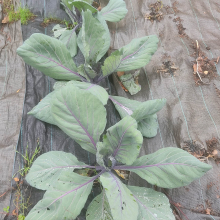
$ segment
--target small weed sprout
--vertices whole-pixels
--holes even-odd
[[[27,7],[23,7],[22,9],[21,5],[16,12],[13,4],[11,4],[11,6],[10,4],[6,10],[7,15],[8,13],[9,22],[15,22],[19,20],[21,20],[21,24],[23,25],[27,25],[29,20],[33,19],[35,16]]]
[[[39,155],[40,151],[39,142],[37,142],[37,147],[36,147],[34,152],[32,156],[30,157],[29,158],[28,151],[28,145],[27,145],[25,153],[25,155],[22,155],[20,152],[16,151],[17,153],[21,155],[21,156],[24,160],[24,168],[20,169],[17,173],[14,174],[13,179],[18,172],[22,177],[25,177],[28,172],[29,171],[32,164],[38,155]]]
[[[5,207],[7,208],[3,208],[3,210],[5,213],[9,213],[10,206]]]

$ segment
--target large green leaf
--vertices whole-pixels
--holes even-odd
[[[114,72],[119,71],[128,71],[141,68],[148,64],[153,54],[154,54],[157,49],[158,40],[157,36],[153,35],[149,36],[133,39],[129,44],[114,52],[106,59],[104,65],[102,69],[103,71],[103,75],[106,76]],[[113,64],[112,60],[114,60]],[[118,64],[118,66],[116,65],[114,64]],[[121,54],[121,56],[118,55]]]
[[[105,42],[101,49],[101,50],[97,57],[96,62],[98,62],[107,52],[110,46],[111,41],[111,37],[108,26],[105,20],[102,15],[101,16],[100,12],[99,12],[94,15],[99,21],[104,28],[105,30],[105,32],[102,37],[103,38]]]
[[[91,4],[95,1],[93,0],[84,0],[84,2],[86,2],[91,5],[93,5]]]
[[[133,194],[138,204],[139,208],[139,214],[137,220],[147,219],[148,220],[153,220],[157,219],[166,220],[175,220],[175,218],[170,208],[170,204],[168,199],[167,198],[163,193],[157,192],[152,189],[142,187],[128,186],[128,188]]]
[[[62,88],[67,85],[68,82],[71,82],[69,81],[58,81],[54,84],[53,89],[56,91]]]
[[[102,87],[98,85],[84,82],[72,81],[67,82],[63,81],[60,81],[55,83],[54,88],[55,90],[59,89],[68,84],[69,85],[75,86],[83,90],[85,90],[89,92],[98,98],[103,104],[104,105],[106,105],[108,100],[109,95],[108,94],[106,90]]]
[[[67,29],[68,28],[64,28],[59,25],[61,24],[58,24],[54,26],[52,30],[54,32],[54,36],[55,38],[59,38]]]
[[[73,30],[67,30],[63,32],[59,39],[59,40],[65,44],[67,48],[71,55],[71,57],[74,57],[77,53],[77,38],[76,34],[75,29]]]
[[[86,63],[91,65],[92,64],[97,62],[98,60],[99,54],[101,53],[102,49],[105,44],[105,39],[103,39],[103,35],[105,35],[106,31],[103,25],[102,26],[98,19],[94,18],[91,11],[87,11],[83,13],[82,12],[83,18],[83,23],[82,28],[78,36],[77,41],[79,47],[83,54],[85,58]]]
[[[117,51],[113,53],[109,57],[105,59],[104,64],[102,67],[102,70],[103,76],[108,76],[114,72],[116,72],[119,66],[120,66],[121,60],[122,55],[121,54],[119,51]]]
[[[144,119],[139,122],[138,123],[138,129],[142,134],[144,137],[151,138],[156,136],[157,135],[157,131],[159,127],[158,123],[157,116],[156,114],[153,115],[148,117]]]
[[[44,195],[43,199],[39,201],[29,213],[25,219],[26,220],[40,219],[43,220],[59,220],[63,219],[70,220],[75,219],[80,213],[85,204],[88,197],[91,191],[94,179],[92,178],[81,176],[73,172],[67,171],[62,173],[62,175],[58,181],[54,184],[52,189],[48,190]]]
[[[202,176],[209,170],[213,167],[201,162],[193,156],[187,152],[181,149],[169,147],[167,148],[163,148],[152,154],[147,155],[139,158],[130,166],[116,166],[115,169],[128,170],[137,173],[140,177],[144,179],[153,185],[165,188],[175,188],[187,185],[196,179]]]
[[[89,2],[88,0],[74,0],[76,1],[72,1],[70,4],[71,6],[75,6],[80,12],[82,11],[86,11],[88,10],[92,12],[92,13],[96,13],[97,11],[97,9],[92,6]]]
[[[35,160],[29,172],[26,177],[26,181],[32,186],[39,189],[46,190],[56,184],[62,173],[64,171],[68,169],[72,172],[75,169],[81,169],[89,166],[82,162],[79,162],[75,156],[69,153],[67,153],[60,151],[51,151],[40,156]]]
[[[142,102],[141,102],[134,100],[133,100],[118,96],[109,96],[110,100],[112,101],[115,106],[121,117],[122,118],[126,117],[128,115],[132,115],[133,113],[138,107]]]
[[[129,74],[125,74],[119,77],[121,81],[121,82],[124,86],[129,92],[132,95],[134,95],[138,93],[141,89],[141,85],[136,83],[132,74],[131,73]]]
[[[164,105],[165,105],[166,101],[165,99],[149,100],[151,101],[141,102],[137,101],[128,99],[123,97],[113,96],[110,97],[110,98],[114,104],[119,113],[122,118],[126,117],[127,115],[131,115],[138,123],[138,131],[139,129],[144,137],[151,138],[155,136],[156,136],[158,127],[157,117],[155,113],[161,110]]]
[[[89,92],[85,90],[79,89],[78,87],[68,84],[57,91],[55,97],[53,97],[52,102],[51,111],[56,125],[60,127],[63,131],[81,145],[81,147],[90,152],[96,154],[96,144],[99,140],[100,136],[103,132],[105,128],[106,124],[106,110],[101,102],[93,95]]]
[[[155,100],[151,100],[141,103],[136,109],[132,115],[132,117],[136,119],[139,122],[144,119],[148,117],[153,115],[162,109],[166,103],[166,99],[157,99]]]
[[[30,112],[28,112],[29,115],[33,115],[35,117],[40,120],[51,124],[55,124],[54,120],[51,113],[51,103],[52,97],[55,95],[56,91],[49,93],[46,97],[41,100]]]
[[[112,215],[114,220],[133,220],[137,219],[138,213],[138,205],[131,192],[114,174],[110,172],[106,172],[100,176],[100,180],[105,190],[106,194],[111,210]]]
[[[126,5],[124,1],[125,0],[110,0],[107,6],[105,7],[101,10],[101,14],[104,18],[105,20],[113,22],[117,22],[124,18],[127,13]]]
[[[68,80],[80,80],[82,77],[77,71],[76,65],[73,61],[71,56],[65,45],[60,41],[54,38],[42,34],[33,34],[30,38],[25,41],[24,44],[17,49],[17,53],[23,58],[26,63],[32,66],[42,72],[46,75],[51,77],[55,79]]]
[[[129,116],[128,116],[119,121],[118,123],[111,127],[107,130],[107,140],[103,141],[107,148],[109,144],[112,148],[112,156],[118,161],[125,164],[130,165],[136,160],[138,156],[143,142],[143,138],[141,134],[137,129],[137,124],[136,120]]]
[[[91,203],[90,204],[87,210],[86,217],[87,220],[114,220],[111,214],[111,210],[105,193],[105,190],[103,190],[102,193],[95,197]]]

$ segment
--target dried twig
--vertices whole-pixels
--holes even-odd
[[[203,81],[200,75],[198,70],[199,66],[198,60],[199,54],[198,55],[199,51],[198,53],[199,49],[199,45],[197,40],[196,39],[197,49],[197,60],[196,58],[197,66],[197,71],[196,72],[200,80],[203,84],[209,84],[211,83],[207,83]]]
[[[12,190],[14,190],[13,186],[12,188],[10,188],[5,192],[1,195],[0,194],[0,199],[2,197],[8,192]]]

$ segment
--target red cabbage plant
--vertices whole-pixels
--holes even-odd
[[[115,170],[125,170],[134,172],[150,183],[159,187],[168,188],[174,188],[186,185],[200,177],[212,167],[201,162],[188,153],[180,149],[168,147],[151,154],[138,158],[144,137],[150,138],[156,136],[158,127],[157,117],[156,113],[165,105],[166,100],[162,99],[140,102],[120,97],[110,96],[99,83],[116,71],[128,71],[138,69],[146,65],[150,60],[157,48],[158,40],[157,36],[150,36],[134,39],[127,45],[113,52],[110,56],[106,58],[100,72],[94,71],[95,67],[106,53],[110,45],[110,34],[106,21],[116,22],[122,19],[127,12],[124,0],[110,0],[107,6],[100,11],[91,6],[92,0],[62,0],[62,3],[73,22],[78,22],[73,30],[54,28],[55,38],[40,34],[33,34],[17,51],[24,61],[46,75],[58,80],[54,87],[54,91],[49,94],[35,107],[28,113],[43,121],[56,125],[79,144],[82,148],[96,155],[96,164],[90,166],[80,161],[72,154],[54,151],[43,154],[37,158],[26,177],[27,182],[32,186],[46,191],[43,199],[38,202],[25,219],[29,220],[42,219],[49,220],[74,219],[79,215],[87,200],[95,180],[99,179],[103,189],[101,194],[94,198],[88,208],[86,216],[87,220],[108,220],[175,219],[171,211],[169,202],[165,195],[148,188],[132,186],[126,186],[118,177]],[[107,133],[103,135],[106,125],[106,111],[105,106],[110,98],[123,120],[107,129]],[[78,175],[76,169],[93,169],[98,174],[91,177]],[[84,56],[85,62],[77,66],[72,59],[77,53],[78,47]]]
[[[96,155],[97,164],[90,166],[82,162],[79,162],[75,156],[69,153],[53,151],[44,154],[38,157],[33,164],[26,178],[27,182],[32,186],[43,190],[47,190],[42,200],[40,200],[30,212],[25,220],[38,219],[47,220],[74,219],[79,215],[87,200],[92,188],[94,180],[99,179],[103,189],[101,194],[94,198],[88,208],[86,215],[87,220],[107,220],[112,219],[116,220],[165,219],[175,219],[171,211],[169,201],[164,194],[155,191],[146,187],[127,186],[121,182],[115,171],[116,170],[127,170],[135,173],[153,185],[165,188],[175,188],[189,184],[194,180],[200,177],[211,168],[211,166],[201,162],[187,152],[177,148],[170,147],[159,150],[155,153],[143,156],[138,158],[143,141],[143,137],[141,133],[138,129],[138,123],[132,116],[128,115],[116,124],[108,129],[106,134],[101,137],[102,141],[100,141],[100,137],[106,126],[106,111],[99,99],[88,91],[81,89],[69,83],[57,90],[51,101],[51,117],[58,126],[84,148]],[[92,177],[82,176],[74,171],[81,168],[87,168],[95,170],[98,174]],[[140,118],[144,113],[136,110],[133,114],[137,113]]]

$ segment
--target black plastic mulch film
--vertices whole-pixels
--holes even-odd
[[[142,89],[137,95],[131,96],[123,90],[118,83],[117,78],[113,77],[114,87],[107,81],[103,85],[111,93],[141,101],[160,98],[167,98],[167,105],[158,114],[159,128],[157,137],[150,139],[145,139],[141,155],[152,153],[161,148],[170,146],[182,148],[192,152],[201,159],[205,158],[205,154],[198,155],[198,148],[202,152],[206,151],[208,146],[215,139],[215,149],[220,150],[219,142],[220,138],[220,84],[219,80],[220,70],[220,65],[216,63],[213,77],[208,78],[208,84],[203,84],[199,82],[197,75],[193,74],[193,64],[195,63],[196,39],[200,48],[210,60],[220,56],[220,3],[216,0],[164,0],[153,9],[149,9],[151,4],[155,4],[156,0],[125,0],[129,12],[120,23],[109,23],[112,38],[111,49],[117,49],[130,42],[133,38],[156,34],[160,40],[157,51],[148,65],[142,69],[139,79]],[[23,109],[23,102],[25,91],[25,70],[22,62],[15,52],[17,47],[22,44],[20,22],[5,27],[4,31],[11,34],[12,43],[4,45],[7,40],[0,31],[0,46],[1,52],[0,71],[0,102],[1,118],[0,134],[1,194],[8,190],[6,194],[0,198],[0,209],[10,205],[10,212],[15,208],[14,203],[16,199],[15,191],[11,190],[10,178],[25,165],[20,153],[24,155],[27,145],[30,156],[39,144],[42,153],[52,150],[62,150],[75,154],[80,160],[90,164],[94,163],[94,156],[83,150],[71,139],[55,126],[44,123],[27,114],[34,106],[52,90],[55,81],[29,66],[26,66],[26,92]],[[177,219],[202,220],[220,219],[220,172],[219,166],[213,158],[209,158],[208,163],[214,167],[204,176],[185,187],[171,190],[162,190],[169,198],[176,212]],[[23,41],[27,39],[32,33],[41,33],[52,35],[51,29],[55,24],[51,24],[45,28],[41,26],[44,17],[68,18],[60,6],[60,0],[21,0],[21,6],[27,5],[37,17],[26,26],[22,26]],[[44,192],[27,186],[25,181],[22,185],[22,193],[26,198],[30,198],[31,209],[42,197]],[[119,119],[117,113],[109,101],[108,106],[108,127]],[[153,187],[134,174],[130,174],[129,184],[138,186]],[[94,188],[89,198],[90,202],[98,192],[100,188]],[[80,53],[75,60],[78,64],[83,61]],[[77,219],[84,219],[86,207]],[[107,4],[108,0],[101,0],[101,7]],[[21,117],[22,119],[20,137],[18,142]],[[16,146],[19,153],[14,160]],[[6,219],[15,219],[9,215]],[[0,214],[0,218],[4,219],[4,215]],[[12,186],[16,187],[14,180]]]

